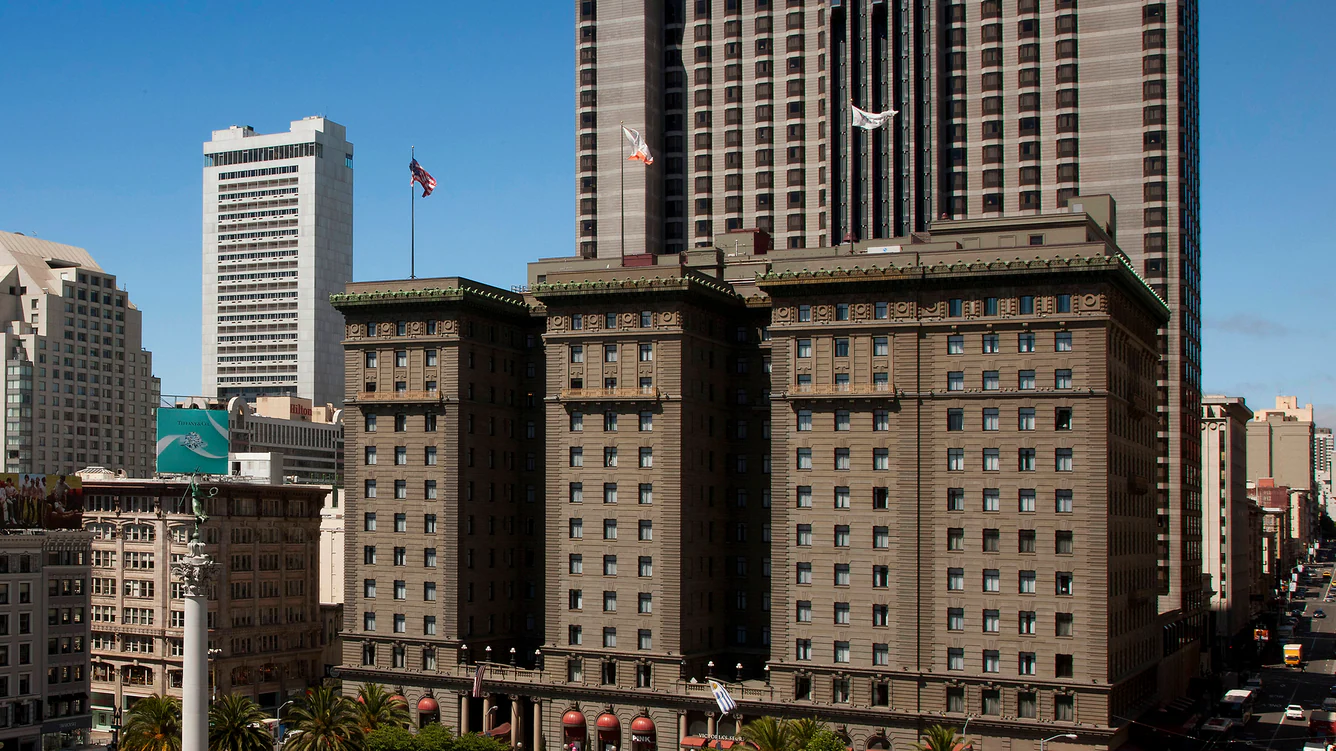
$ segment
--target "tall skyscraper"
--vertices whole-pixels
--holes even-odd
[[[342,320],[329,304],[329,294],[341,291],[352,276],[353,147],[343,126],[316,115],[292,122],[289,133],[258,134],[248,125],[216,131],[204,145],[203,206],[203,392],[223,400],[237,395],[251,401],[260,395],[304,397],[319,403],[343,403]]]
[[[1111,193],[1123,222],[1113,229],[1116,242],[1171,310],[1160,362],[1162,462],[1156,484],[1162,537],[1159,578],[1167,649],[1189,666],[1204,623],[1201,557],[1200,249],[1197,1],[1117,2],[1110,0],[731,0],[576,0],[578,249],[582,257],[610,258],[712,245],[716,233],[747,227],[766,229],[779,249],[836,245],[847,240],[904,236],[927,229],[932,219],[1023,217],[1064,208],[1075,194]],[[641,129],[658,159],[649,169],[626,163],[619,122]],[[850,102],[872,111],[899,110],[891,124],[872,132],[849,129]]]
[[[142,315],[113,275],[103,270],[85,249],[0,231],[0,347],[6,362],[6,418],[0,431],[4,444],[4,472],[68,474],[93,464],[126,471],[131,477],[146,477],[154,471],[155,412],[161,386],[152,373],[152,353],[142,348]]]

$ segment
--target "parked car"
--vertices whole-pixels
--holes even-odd
[[[1289,704],[1284,711],[1284,719],[1289,720],[1304,721],[1306,718],[1305,711],[1301,705],[1295,704]]]
[[[1326,616],[1324,610],[1318,609],[1313,613],[1312,617],[1316,619],[1324,619]]]

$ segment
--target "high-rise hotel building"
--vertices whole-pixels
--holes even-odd
[[[214,131],[211,140],[203,144],[203,394],[225,401],[235,395],[252,402],[261,395],[302,397],[320,404],[342,402],[341,317],[329,306],[329,295],[342,290],[352,277],[353,150],[343,126],[317,115],[293,122],[288,133],[258,134],[249,126]]]
[[[6,373],[6,415],[2,430],[5,472],[69,474],[92,464],[146,478],[155,470],[155,414],[161,385],[153,373],[152,353],[142,347],[142,314],[112,274],[102,269],[85,249],[0,231],[0,349],[4,354]]]
[[[1190,674],[1205,621],[1201,558],[1199,131],[1197,1],[1189,0],[575,0],[577,241],[581,257],[607,259],[712,246],[716,234],[754,227],[768,231],[778,249],[829,246],[855,239],[903,237],[927,230],[932,220],[1025,217],[1065,208],[1076,194],[1112,194],[1119,208],[1118,244],[1171,310],[1160,358],[1159,470],[1155,481],[1161,531],[1159,580],[1167,652]],[[626,163],[621,123],[641,130],[657,158],[650,168]],[[869,132],[849,128],[850,102],[868,110],[900,112],[886,128]]]
[[[1157,333],[1169,310],[1117,248],[1112,200],[1080,197],[1081,211],[936,223],[930,233],[853,247],[769,250],[752,232],[721,236],[711,246],[610,267],[601,259],[557,258],[533,263],[524,296],[457,278],[354,283],[334,303],[347,317],[347,578],[343,681],[384,683],[409,698],[416,720],[502,734],[533,749],[695,748],[760,715],[820,716],[857,751],[906,747],[931,723],[963,724],[987,747],[1075,732],[1074,747],[1110,750],[1128,741],[1134,719],[1159,699],[1164,644],[1157,574]],[[740,708],[732,717],[718,718],[705,678],[726,680]],[[480,698],[473,696],[474,663],[487,661]]]

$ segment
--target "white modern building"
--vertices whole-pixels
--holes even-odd
[[[142,347],[142,316],[113,276],[102,269],[85,249],[0,231],[0,347],[6,365],[6,418],[0,425],[0,439],[4,443],[3,466],[6,472],[68,474],[93,463],[145,478],[155,470],[155,413],[161,386],[152,373],[152,354]]]
[[[305,397],[319,403],[343,403],[342,318],[328,303],[329,295],[343,290],[352,277],[353,146],[347,141],[345,127],[320,116],[292,122],[289,133],[258,134],[248,125],[214,131],[211,140],[203,144],[203,289],[202,382],[204,394],[224,401],[237,396],[253,402],[260,395]]]

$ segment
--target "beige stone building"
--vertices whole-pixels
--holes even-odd
[[[1295,397],[1279,396],[1276,400],[1277,409],[1271,410],[1259,410],[1248,424],[1248,480],[1255,483],[1262,478],[1272,478],[1277,484],[1296,489],[1312,490],[1316,488],[1315,427],[1311,405],[1299,408]]]
[[[1261,511],[1247,493],[1247,428],[1252,412],[1241,397],[1208,395],[1203,397],[1202,443],[1203,457],[1203,564],[1212,581],[1211,612],[1214,622],[1213,631],[1221,647],[1249,627],[1254,616],[1260,613],[1265,591],[1257,587],[1259,568],[1262,560]]]
[[[9,751],[37,751],[88,746],[91,720],[89,702],[89,535],[79,531],[21,529],[0,531],[0,748]]]
[[[325,674],[322,653],[328,635],[321,614],[317,564],[321,506],[330,488],[305,485],[269,486],[236,482],[204,486],[208,519],[202,531],[206,552],[221,565],[221,575],[208,602],[211,691],[247,695],[272,712],[291,694],[319,682]],[[194,523],[188,483],[178,481],[85,479],[85,529],[93,533],[91,594],[92,698],[95,731],[108,731],[115,708],[128,709],[136,699],[153,694],[181,695],[184,604],[179,585],[171,576],[170,563],[185,554]]]
[[[133,477],[147,477],[154,469],[155,414],[161,385],[152,372],[152,354],[142,347],[142,314],[112,274],[101,268],[85,249],[0,231],[0,347],[6,362],[6,420],[0,429],[5,445],[5,472],[71,474],[91,463],[122,471]]]
[[[1088,197],[1085,211],[1014,220],[938,222],[932,234],[842,248],[770,251],[750,233],[644,266],[609,268],[601,260],[551,259],[532,264],[526,297],[455,278],[355,283],[333,302],[347,317],[349,484],[344,682],[382,682],[409,697],[419,720],[499,733],[533,748],[690,746],[737,731],[735,719],[717,720],[705,678],[726,680],[745,716],[821,714],[858,749],[901,747],[928,722],[970,719],[974,737],[1037,739],[1070,728],[1083,748],[1114,748],[1127,738],[1127,722],[1155,701],[1165,644],[1157,598],[1156,495],[1157,333],[1168,311],[1116,247],[1112,201]],[[516,491],[477,505],[480,484],[514,451]],[[529,581],[536,600],[476,599]],[[484,662],[483,699],[468,696],[477,662]],[[541,564],[508,566],[507,546],[521,562],[534,549]]]

